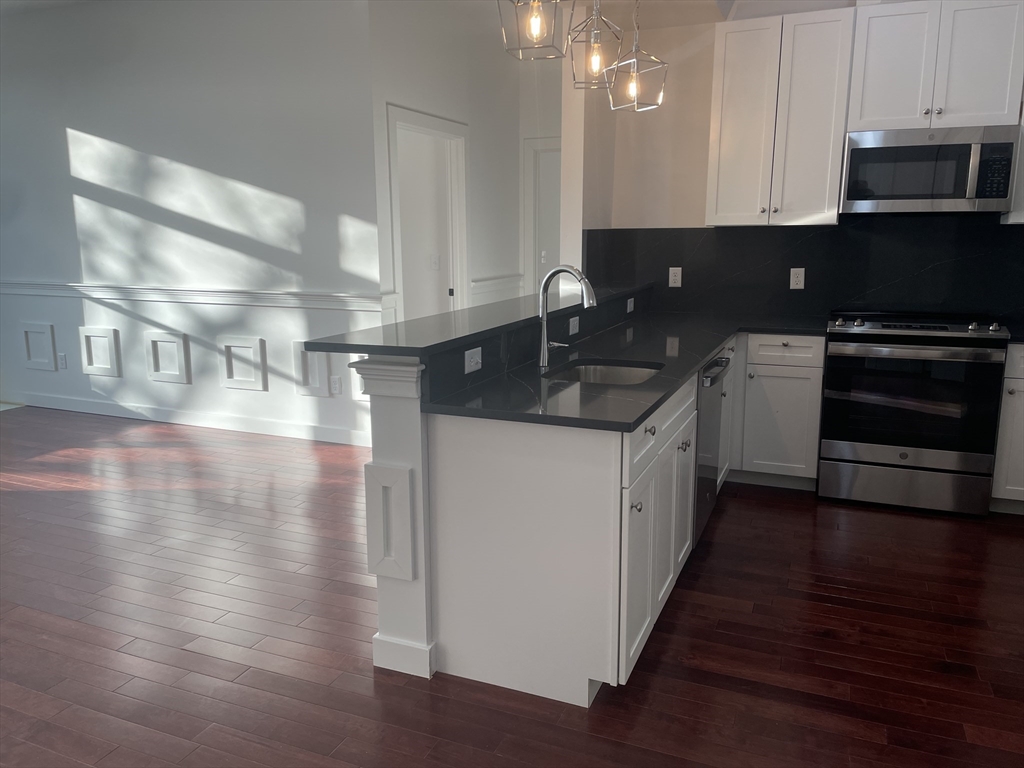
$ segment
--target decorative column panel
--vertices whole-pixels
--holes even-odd
[[[373,665],[429,678],[435,670],[430,577],[427,471],[426,422],[420,410],[420,378],[424,365],[416,358],[370,357],[350,364],[362,377],[364,393],[370,396],[373,460],[365,466],[367,509],[368,568],[377,576],[378,612],[378,631],[373,640]]]

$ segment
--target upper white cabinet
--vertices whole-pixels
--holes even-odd
[[[837,218],[853,33],[853,8],[717,24],[706,217],[707,225],[808,224],[835,223]]]
[[[958,127],[1013,124],[1018,123],[1024,72],[1024,0],[921,0],[914,2],[860,7],[857,12],[848,130],[858,131],[937,127]]]

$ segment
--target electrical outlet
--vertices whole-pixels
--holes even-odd
[[[669,272],[669,281],[668,286],[671,288],[676,288],[681,287],[682,279],[682,271],[681,267],[670,267]]]
[[[790,289],[795,290],[802,290],[805,286],[805,268],[792,268],[790,271]]]
[[[481,370],[482,366],[482,347],[477,347],[465,352],[464,357],[464,370],[465,374],[469,374],[473,372]]]
[[[330,390],[331,394],[338,395],[342,393],[342,375],[334,375],[330,377]]]
[[[58,361],[58,369],[67,369],[67,358],[66,353],[58,353],[57,357]]]
[[[570,318],[569,323],[569,335],[573,335],[578,334],[579,330],[579,316]]]
[[[679,357],[679,338],[670,336],[666,338],[666,357]]]
[[[632,343],[633,339],[633,328],[626,328],[626,340],[627,344]]]
[[[634,303],[635,299],[630,297],[627,301],[627,313],[632,313],[634,310]]]

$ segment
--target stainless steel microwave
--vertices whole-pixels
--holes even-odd
[[[1005,212],[1011,209],[1020,130],[1018,126],[983,127],[852,132],[847,135],[841,212],[848,213],[891,212]]]

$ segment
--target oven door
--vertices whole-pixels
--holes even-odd
[[[933,346],[928,344],[857,341],[829,341],[825,380],[822,419],[822,457],[879,463],[888,463],[985,473],[991,471],[997,429],[999,401],[993,394],[1000,391],[1005,349]]]

